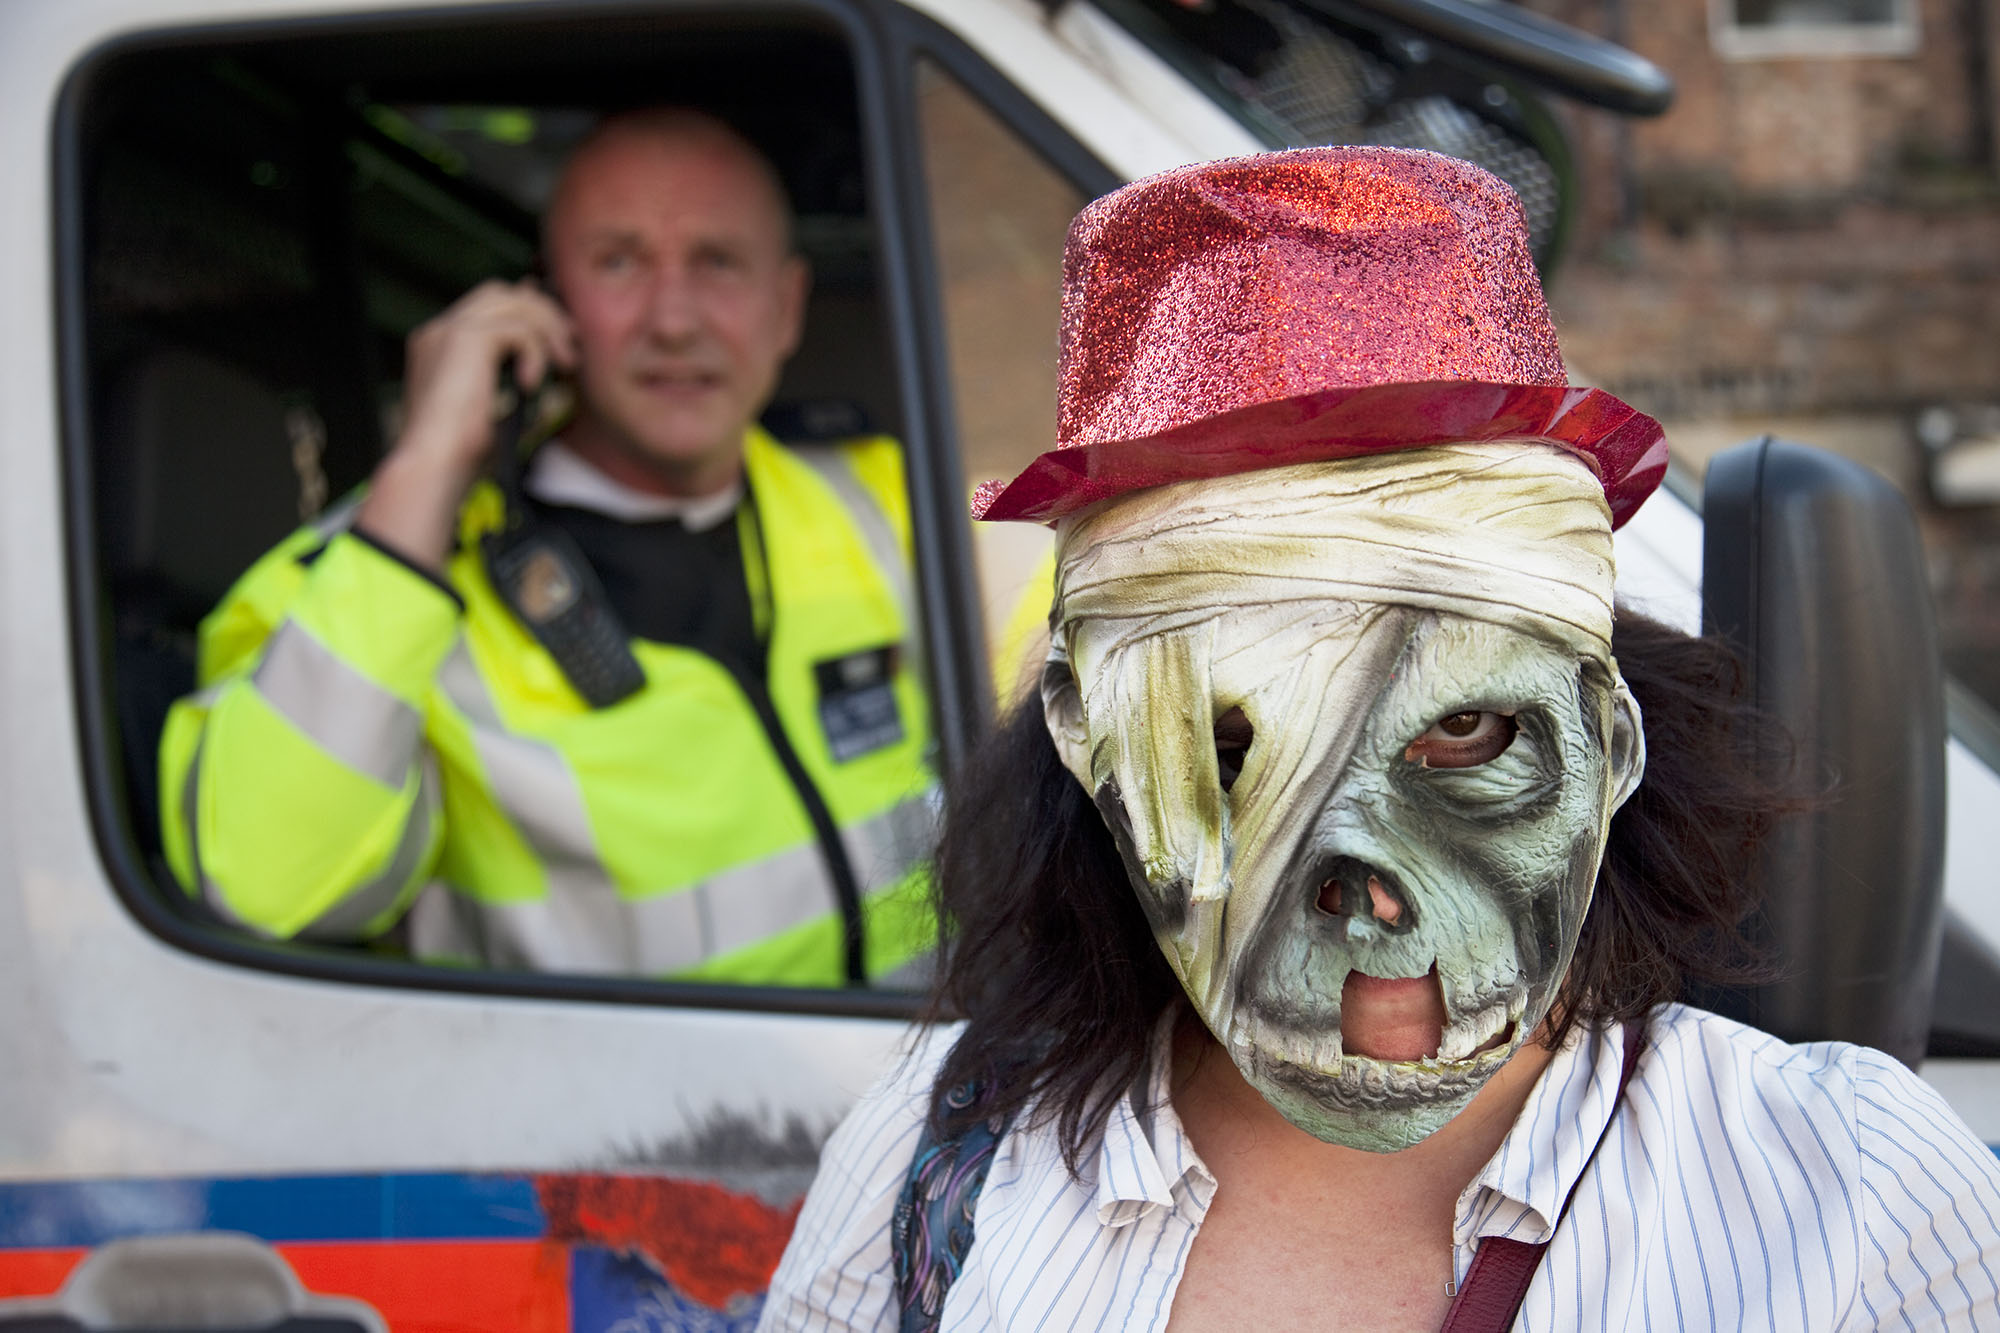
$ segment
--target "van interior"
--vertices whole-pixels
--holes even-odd
[[[903,430],[897,363],[878,297],[878,269],[852,57],[837,27],[797,14],[763,21],[615,17],[560,23],[560,38],[529,21],[494,30],[411,26],[393,34],[327,32],[157,46],[109,58],[94,72],[83,112],[84,312],[95,517],[131,836],[157,858],[153,748],[168,703],[194,687],[194,629],[235,578],[266,548],[367,478],[394,424],[405,335],[483,278],[515,279],[536,270],[539,214],[564,155],[607,109],[672,99],[711,110],[738,126],[774,160],[793,198],[815,280],[807,333],[766,420],[786,439]]]

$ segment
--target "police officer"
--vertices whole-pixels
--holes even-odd
[[[691,110],[655,109],[609,117],[570,158],[543,223],[549,286],[487,282],[414,332],[408,343],[404,426],[365,492],[263,557],[202,625],[199,692],[175,704],[162,741],[163,827],[168,860],[188,890],[224,919],[271,938],[371,938],[407,916],[416,954],[510,967],[797,984],[851,984],[902,966],[927,944],[919,865],[928,830],[927,705],[912,667],[907,507],[896,446],[878,437],[815,450],[782,447],[754,424],[799,336],[808,284],[776,173],[734,130]],[[508,367],[524,387],[559,372],[575,381],[575,416],[511,487],[512,459],[493,468],[495,384]]]

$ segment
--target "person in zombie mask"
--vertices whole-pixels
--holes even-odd
[[[765,1328],[1829,1328],[1881,1323],[2000,1327],[2000,1165],[1930,1090],[1884,1054],[1831,1042],[1798,1047],[1672,1002],[1689,980],[1742,980],[1749,963],[1728,947],[1753,901],[1747,867],[1782,794],[1758,778],[1756,720],[1735,697],[1728,649],[1613,610],[1613,534],[1665,472],[1661,428],[1606,393],[1570,388],[1511,193],[1491,175],[1452,158],[1388,149],[1324,149],[1201,164],[1126,186],[1079,215],[1066,253],[1057,448],[974,501],[978,517],[1053,522],[1058,538],[1050,649],[1040,686],[954,781],[938,873],[941,908],[957,939],[932,1014],[968,1020],[934,1036],[836,1132],[764,1311]]]

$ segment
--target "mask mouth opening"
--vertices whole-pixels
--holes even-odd
[[[1412,1062],[1437,1059],[1449,1021],[1435,961],[1423,975],[1411,977],[1379,977],[1354,969],[1346,975],[1341,988],[1341,1033],[1344,1054],[1388,1062]]]
[[[1446,1007],[1435,962],[1422,977],[1378,977],[1353,969],[1343,981],[1341,1006],[1343,1054],[1388,1063],[1458,1062],[1511,1046],[1518,1023],[1511,1004],[1505,999],[1455,1020]]]

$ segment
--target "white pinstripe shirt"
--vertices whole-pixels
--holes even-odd
[[[1610,1113],[1625,1041],[1619,1029],[1577,1037],[1555,1055],[1499,1149],[1459,1199],[1453,1240],[1460,1281],[1482,1236],[1544,1240],[1571,1184],[1577,1195],[1528,1292],[1515,1329],[2000,1329],[2000,1163],[1928,1086],[1886,1054],[1837,1042],[1795,1046],[1702,1011],[1671,1005],[1654,1016],[1647,1049],[1593,1167],[1576,1180]],[[1164,1060],[1156,1060],[1150,1124],[1123,1101],[1079,1182],[1066,1172],[1051,1130],[1013,1128],[1001,1143],[976,1210],[976,1239],[943,1310],[946,1333],[975,1330],[1164,1329],[1175,1286],[1216,1187],[1164,1095]],[[832,1137],[764,1309],[760,1330],[879,1330],[896,1328],[889,1218],[915,1148],[935,1066],[956,1032],[944,1031],[867,1098]]]

